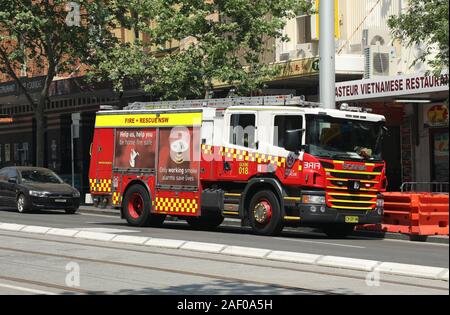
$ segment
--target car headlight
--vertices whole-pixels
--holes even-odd
[[[45,197],[49,195],[51,193],[44,191],[36,191],[30,190],[29,194],[31,195],[29,196],[40,197]]]
[[[384,208],[384,199],[377,199],[376,207],[377,206],[379,208]]]
[[[308,204],[325,204],[326,202],[326,198],[323,196],[305,195],[303,197],[303,203]]]
[[[76,190],[75,192],[74,190],[73,197],[77,198],[80,197],[80,192]]]

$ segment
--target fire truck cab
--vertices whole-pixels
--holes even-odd
[[[321,227],[328,236],[342,237],[351,233],[357,224],[380,223],[383,215],[383,199],[381,193],[386,190],[385,164],[381,155],[381,144],[384,133],[385,118],[359,109],[346,107],[341,110],[323,109],[318,104],[303,101],[299,96],[264,97],[146,103],[135,103],[120,111],[102,111],[97,113],[95,133],[91,153],[90,178],[91,194],[95,205],[102,207],[110,206],[120,209],[122,216],[133,226],[157,226],[163,223],[167,215],[186,219],[191,226],[201,229],[218,227],[225,218],[239,218],[244,226],[251,226],[255,233],[263,235],[278,235],[285,226],[306,226]]]

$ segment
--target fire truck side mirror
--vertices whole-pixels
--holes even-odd
[[[285,133],[285,149],[289,151],[297,153],[298,152],[302,150],[302,138],[303,132],[306,130],[302,129],[298,129],[294,130],[287,130]]]

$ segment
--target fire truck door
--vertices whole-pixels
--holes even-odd
[[[111,180],[112,174],[113,163],[114,143],[114,129],[95,129],[96,136],[95,134],[92,150],[92,157],[95,157],[94,163],[95,171],[90,174],[94,175],[96,180]]]

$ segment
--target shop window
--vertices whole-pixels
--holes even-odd
[[[19,145],[18,143],[14,143],[13,147],[14,149],[14,161],[20,161],[20,157],[19,153],[20,155],[19,149]]]
[[[449,182],[449,134],[448,129],[431,129],[430,134],[431,155],[432,161],[432,177],[433,181],[440,182]]]
[[[5,162],[9,162],[11,160],[10,157],[10,144],[5,144]]]

